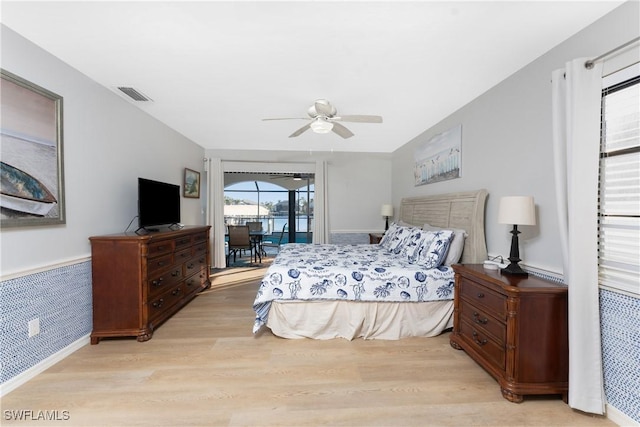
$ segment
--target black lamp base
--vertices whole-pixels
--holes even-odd
[[[389,220],[388,222],[389,217],[385,217],[386,222],[385,223],[385,231],[387,231],[389,227]]]
[[[509,259],[510,263],[507,267],[501,270],[501,272],[508,274],[525,276],[529,275],[517,263],[522,260],[519,257],[519,253],[518,234],[521,234],[517,229],[517,225],[514,224],[513,228],[511,232],[512,236],[510,255]]]
[[[514,275],[528,276],[528,273],[521,268],[517,263],[512,261],[506,268],[501,269],[501,272],[504,273]]]

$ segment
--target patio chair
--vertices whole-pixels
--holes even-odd
[[[258,232],[262,231],[263,227],[262,222],[258,221],[253,222],[249,221],[250,222],[246,222],[246,224],[249,228],[249,231],[252,232]]]
[[[233,252],[234,262],[236,261],[236,254],[240,251],[240,258],[242,255],[241,250],[249,250],[252,258],[253,258],[253,254],[254,246],[251,240],[249,232],[249,227],[245,225],[244,226],[228,225],[228,234],[229,238],[228,245],[229,252],[227,256],[227,266],[229,263],[229,258]]]
[[[285,230],[287,226],[286,222],[283,227],[277,242],[272,241],[268,240],[263,240],[262,243],[262,248],[269,247],[276,248],[278,252],[282,243],[283,237],[285,233]]]

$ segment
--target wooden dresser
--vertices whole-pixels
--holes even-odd
[[[194,298],[198,292],[210,286],[209,226],[192,226],[176,230],[153,232],[142,235],[128,233],[90,237],[92,252],[93,326],[90,344],[98,344],[101,338],[108,337],[134,336],[141,342],[151,339],[154,329]]]
[[[499,271],[485,270],[482,265],[454,265],[455,276],[454,326],[450,339],[451,347],[463,350],[498,381],[504,398],[513,402],[521,402],[524,395],[561,394],[564,401],[568,399],[568,322],[567,287],[532,276],[518,276],[503,274]]]

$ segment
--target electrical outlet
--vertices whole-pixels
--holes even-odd
[[[40,327],[39,318],[31,319],[28,323],[28,337],[32,337],[39,334],[40,332]]]

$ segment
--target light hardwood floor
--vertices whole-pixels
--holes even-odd
[[[614,426],[608,420],[573,411],[557,396],[528,398],[521,404],[511,403],[502,398],[496,382],[464,353],[449,347],[449,333],[433,338],[415,338],[396,341],[335,340],[325,341],[279,339],[266,331],[255,337],[251,332],[254,314],[251,307],[258,285],[255,281],[204,293],[160,327],[150,341],[141,344],[132,339],[104,340],[98,345],[84,347],[3,398],[1,425],[72,426],[196,426],[339,425],[366,426]],[[21,410],[67,412],[69,420],[20,422],[6,419],[6,411]]]

